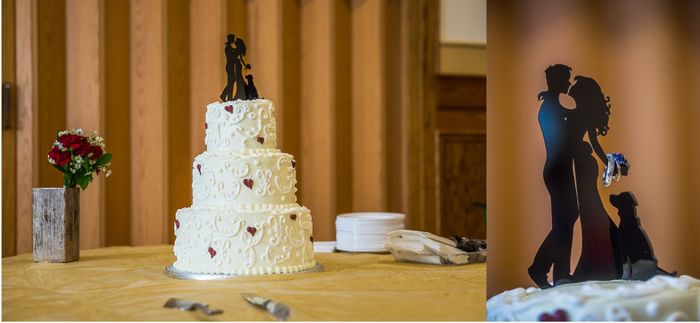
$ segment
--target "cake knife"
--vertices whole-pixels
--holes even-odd
[[[279,321],[285,321],[289,318],[290,314],[290,310],[288,306],[282,303],[279,303],[259,296],[253,293],[241,293],[241,296],[249,303],[255,306],[265,310],[273,316]]]

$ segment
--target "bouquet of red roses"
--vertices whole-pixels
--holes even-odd
[[[84,191],[93,178],[93,172],[97,175],[104,171],[107,177],[112,173],[109,168],[112,155],[104,151],[105,146],[103,138],[98,136],[93,130],[88,136],[83,135],[82,129],[62,130],[57,133],[57,139],[54,143],[52,149],[48,154],[48,160],[55,168],[64,173],[64,187],[68,188],[72,188],[79,185]]]

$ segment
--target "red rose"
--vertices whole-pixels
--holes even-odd
[[[65,151],[60,151],[60,149],[59,148],[54,146],[52,150],[49,152],[48,156],[54,161],[57,166],[63,166],[67,164],[71,161],[71,155],[69,152]]]
[[[91,154],[93,155],[89,158],[92,160],[96,160],[100,158],[103,154],[103,151],[101,147],[99,146],[89,146],[87,149],[87,154],[93,153]]]
[[[66,134],[58,138],[58,140],[61,144],[63,147],[68,148],[73,150],[77,150],[83,146],[87,144],[87,138],[79,135],[70,134]]]

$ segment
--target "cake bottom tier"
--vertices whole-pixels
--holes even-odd
[[[259,205],[246,209],[225,207],[215,208],[184,208],[177,211],[175,223],[175,238],[174,253],[177,259],[174,264],[174,268],[181,271],[197,273],[249,275],[291,273],[306,270],[315,266],[312,239],[312,219],[308,209],[297,204],[285,205]]]
[[[539,321],[546,320],[549,314],[549,320],[562,321],[694,321],[700,320],[700,280],[687,276],[676,277],[664,276],[656,276],[647,281],[593,281],[563,285],[543,290],[535,288],[518,288],[498,294],[487,301],[487,321]]]

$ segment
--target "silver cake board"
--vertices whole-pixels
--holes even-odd
[[[232,279],[238,277],[250,276],[279,275],[294,275],[308,273],[319,272],[323,272],[325,269],[322,264],[317,263],[315,266],[309,269],[291,273],[268,274],[250,275],[226,274],[210,274],[186,272],[178,270],[174,268],[173,264],[168,265],[165,269],[165,274],[170,277],[183,280],[195,280],[199,281],[216,280],[223,280]]]

